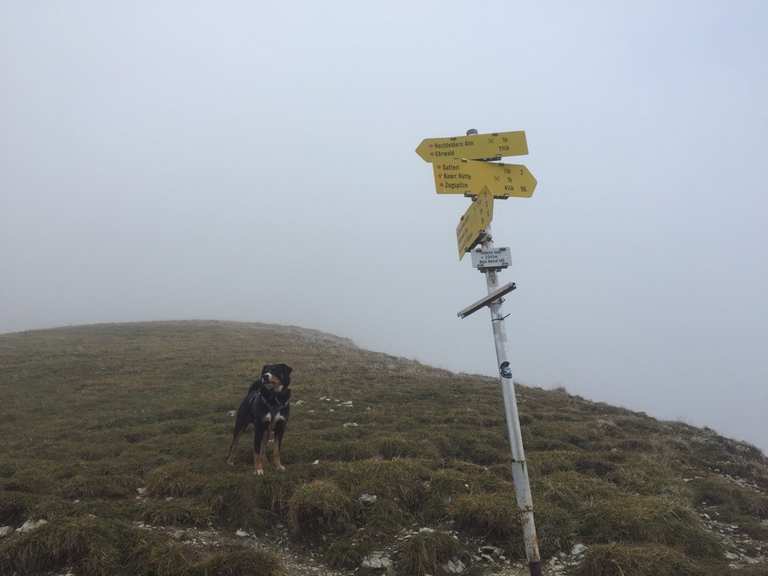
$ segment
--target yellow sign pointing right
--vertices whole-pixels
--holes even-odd
[[[495,198],[521,197],[531,197],[537,184],[536,180],[526,166],[495,163],[461,159],[457,160],[445,160],[433,163],[433,169],[437,194],[450,194],[479,195],[484,189],[488,189]]]

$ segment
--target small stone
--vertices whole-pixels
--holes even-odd
[[[579,556],[583,555],[587,548],[584,544],[578,543],[573,546],[573,547],[571,551],[571,555],[575,556]]]
[[[357,499],[361,502],[367,504],[371,504],[375,503],[378,499],[379,498],[375,495],[364,493]]]
[[[317,465],[319,464],[319,460],[316,460],[312,462],[313,465]]]
[[[240,529],[238,529],[235,534],[239,537],[246,537],[249,535],[244,530]]]
[[[486,554],[496,556],[500,556],[504,550],[495,546],[488,545],[484,545],[479,548],[479,552],[482,554]]]
[[[392,560],[382,552],[374,552],[364,558],[361,564],[362,568],[373,570],[380,570],[389,571],[392,567]]]
[[[227,415],[230,417],[234,417],[236,415],[236,411],[235,410],[231,410],[227,412]]]
[[[740,557],[739,555],[732,552],[726,552],[725,555],[726,559],[734,561],[739,559]]]
[[[461,574],[465,571],[466,567],[464,563],[459,559],[450,559],[447,563],[443,565],[443,569],[450,574]]]
[[[0,537],[4,537],[10,534],[15,530],[12,526],[3,526],[1,527],[0,528]]]
[[[359,424],[355,422],[347,422],[343,424],[344,429],[345,428],[352,428],[359,427]]]
[[[145,487],[140,487],[136,489],[136,490],[139,495],[145,495],[147,492],[147,488]]]
[[[169,496],[165,498],[165,501],[170,501],[174,500],[174,497],[173,496]]]
[[[41,519],[37,521],[30,519],[25,522],[19,529],[18,527],[18,532],[23,533],[27,533],[37,529],[44,525],[48,523],[47,520]]]

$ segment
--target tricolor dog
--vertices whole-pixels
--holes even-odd
[[[252,384],[247,394],[241,403],[237,412],[232,441],[227,458],[228,464],[234,465],[234,452],[240,435],[250,424],[254,423],[254,474],[263,475],[264,454],[271,430],[274,434],[273,463],[278,470],[285,470],[280,460],[280,450],[290,411],[290,375],[293,369],[285,364],[270,364],[263,366],[260,378]]]

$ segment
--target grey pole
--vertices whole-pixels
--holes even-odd
[[[512,373],[506,347],[507,341],[503,310],[503,299],[499,298],[489,305],[492,326],[503,397],[507,428],[512,453],[512,472],[518,510],[520,511],[526,555],[531,576],[541,576],[542,572],[540,555],[534,519],[533,505],[524,450]],[[498,289],[498,276],[496,270],[484,270],[489,295]],[[486,235],[482,243],[483,250],[490,250],[494,248],[490,225],[485,229]],[[466,134],[478,133],[475,129]]]

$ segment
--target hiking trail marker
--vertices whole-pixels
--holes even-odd
[[[428,138],[423,140],[416,149],[417,154],[428,163],[438,160],[459,158],[472,159],[484,159],[510,156],[527,155],[528,151],[525,131],[484,134],[469,134],[465,136],[442,138]]]
[[[472,203],[460,220],[456,230],[459,259],[471,250],[473,266],[486,276],[487,295],[459,312],[458,317],[464,318],[485,307],[490,308],[490,314],[512,458],[512,471],[516,501],[522,524],[526,555],[531,576],[541,576],[542,569],[534,518],[533,506],[512,373],[506,349],[507,339],[502,305],[504,296],[516,289],[515,282],[499,287],[498,272],[511,265],[510,248],[495,248],[491,232],[494,199],[504,199],[512,197],[531,197],[537,184],[536,179],[525,166],[497,163],[502,157],[528,154],[528,148],[524,131],[483,134],[478,134],[476,130],[468,130],[466,136],[447,138],[427,138],[420,143],[415,152],[422,158],[433,165],[435,188],[438,194],[459,194],[471,197]],[[473,250],[479,244],[480,248]]]

